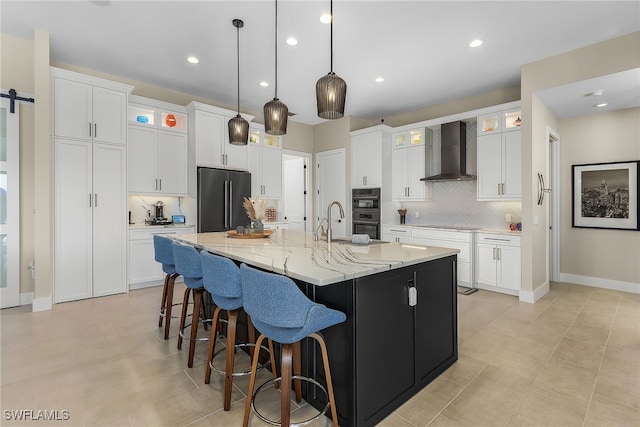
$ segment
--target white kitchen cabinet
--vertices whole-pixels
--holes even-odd
[[[479,136],[477,147],[477,200],[497,201],[504,200],[521,200],[521,132],[517,130],[506,132]]]
[[[160,284],[164,278],[164,274],[161,264],[155,261],[155,251],[153,241],[153,235],[157,234],[164,235],[190,234],[195,232],[195,226],[171,226],[167,227],[155,226],[147,226],[138,228],[131,228],[129,231],[129,281],[130,289],[140,288]]]
[[[286,222],[263,222],[264,228],[264,229],[275,230],[286,229],[290,229],[290,223]]]
[[[96,142],[103,142],[126,145],[127,141],[127,105],[128,95],[134,87],[51,67],[51,72],[53,92],[53,136]]]
[[[435,229],[419,227],[413,227],[412,232],[413,243],[429,246],[441,247],[460,250],[457,256],[457,283],[463,286],[472,287],[473,282],[474,262],[473,255],[474,233],[470,231],[450,230]]]
[[[196,166],[223,168],[238,170],[248,170],[248,151],[247,146],[230,145],[228,135],[228,121],[236,116],[235,112],[195,102],[191,102],[187,107],[189,114],[189,138],[195,149],[195,162]],[[243,115],[248,120],[252,120],[252,116]]]
[[[252,197],[271,199],[280,199],[282,195],[282,151],[280,148],[280,138],[276,136],[266,135],[262,127],[255,127],[250,130],[250,138],[248,152],[248,167],[251,174],[251,187]]]
[[[77,140],[56,138],[54,144],[54,297],[56,303],[92,297],[127,292],[126,272],[127,194],[126,148],[120,145],[93,143]]]
[[[351,132],[351,188],[382,187],[383,163],[382,155],[384,144],[388,144],[391,137],[390,129],[388,126],[380,125],[374,127]]]
[[[393,225],[383,224],[382,229],[382,240],[390,242],[405,243],[412,243],[412,228],[409,226],[397,225]]]
[[[188,193],[187,160],[188,143],[187,138],[187,115],[184,107],[132,95],[128,114],[129,120],[128,153],[129,189],[129,193],[177,196],[183,196]]]
[[[397,201],[406,200],[425,200],[426,196],[425,187],[425,183],[419,180],[425,176],[425,145],[419,145],[398,149],[392,150],[393,174],[392,178],[393,184],[393,189],[392,198]]]
[[[476,247],[476,275],[475,279],[478,287],[485,289],[506,293],[513,295],[518,295],[521,285],[521,244],[519,235],[478,233]]]

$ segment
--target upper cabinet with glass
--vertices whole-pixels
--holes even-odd
[[[482,115],[478,117],[478,136],[516,130],[520,129],[522,120],[521,111],[518,107],[518,109],[509,110]]]
[[[396,132],[392,134],[393,148],[401,148],[419,145],[423,145],[425,141],[425,128],[419,128],[406,131]]]
[[[521,126],[522,121],[521,114],[521,109],[505,111],[502,114],[503,121],[502,126],[502,131],[504,132],[506,131],[519,130]]]
[[[185,133],[187,132],[187,115],[186,111],[180,111],[183,107],[133,95],[131,95],[128,110],[128,122],[131,124],[144,125],[157,128]]]
[[[262,129],[250,128],[249,137],[249,146],[263,146],[271,148],[281,148],[281,140],[280,136],[270,135],[265,133]]]

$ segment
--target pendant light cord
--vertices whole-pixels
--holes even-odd
[[[274,39],[275,47],[275,94],[274,99],[277,99],[278,79],[278,23],[278,4],[277,0],[275,0],[275,41]]]
[[[330,3],[330,20],[331,18],[330,25],[330,49],[331,53],[330,66],[330,70],[332,74],[333,72],[333,1],[331,0]]]
[[[239,117],[240,115],[240,100],[239,102],[240,94],[240,87],[239,83],[240,77],[240,71],[239,50],[239,31],[240,27],[238,25],[237,28],[237,79],[237,113]]]

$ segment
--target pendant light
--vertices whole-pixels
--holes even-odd
[[[237,116],[229,120],[228,124],[229,138],[230,144],[237,145],[247,145],[248,140],[249,126],[249,122],[240,116],[240,77],[239,44],[239,29],[243,27],[244,25],[243,21],[239,19],[233,19],[232,24],[237,30],[237,76],[238,80],[237,84],[238,88],[237,109]]]
[[[316,97],[318,116],[325,119],[338,119],[344,117],[345,102],[347,86],[345,81],[333,72],[333,1],[331,0],[330,13],[331,19],[330,23],[331,29],[331,68],[329,73],[325,76],[319,79],[316,84]]]
[[[265,123],[265,133],[272,135],[282,135],[286,134],[287,123],[288,119],[288,107],[278,99],[277,94],[278,74],[277,51],[278,41],[277,0],[275,2],[275,94],[274,99],[266,103],[263,108],[263,111]]]

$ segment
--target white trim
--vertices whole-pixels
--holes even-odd
[[[237,115],[237,111],[234,111],[223,108],[210,105],[194,101],[192,101],[185,107],[188,113],[193,113],[196,111],[203,111],[219,115],[226,117],[234,117]],[[256,117],[242,112],[239,114],[246,120],[250,122]],[[264,126],[263,124],[255,123],[251,123],[252,126],[256,125],[260,125]]]
[[[547,176],[550,177],[547,187],[552,189],[548,199],[552,200],[551,208],[547,215],[547,265],[552,254],[554,258],[553,271],[547,266],[547,281],[558,281],[560,276],[561,252],[560,242],[561,230],[561,206],[560,151],[560,135],[553,129],[546,127],[547,153],[547,160],[553,160],[552,164],[547,163]],[[550,217],[554,219],[550,222],[554,227],[552,240],[548,241],[549,232],[548,227]]]
[[[519,300],[523,302],[530,303],[535,303],[546,294],[549,290],[549,282],[547,281],[541,285],[533,291],[528,291],[520,290],[519,295]]]
[[[131,94],[134,86],[118,82],[112,81],[97,77],[91,76],[68,70],[55,67],[50,67],[50,76],[60,78],[67,79],[94,86],[97,86],[113,90],[127,93],[127,95]],[[52,83],[51,87],[52,91],[54,86]]]
[[[19,305],[21,306],[25,305],[29,305],[33,303],[33,300],[34,292],[29,292],[25,293],[21,293],[19,297]]]
[[[561,273],[560,276],[560,281],[565,282],[601,288],[640,294],[640,283],[620,281],[602,278],[591,277],[571,274]]]
[[[46,297],[33,299],[32,306],[32,312],[37,312],[51,310],[52,308],[52,300],[51,296]]]

